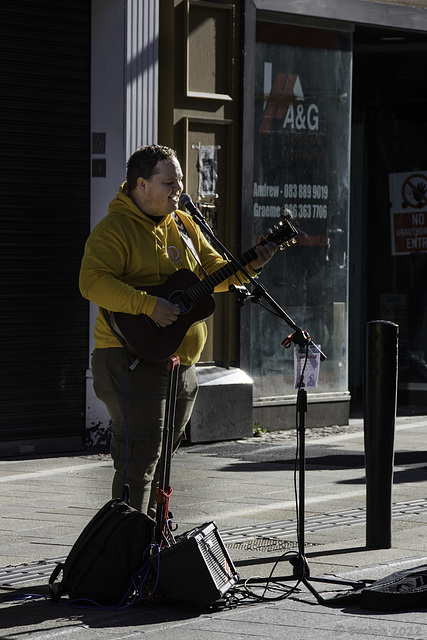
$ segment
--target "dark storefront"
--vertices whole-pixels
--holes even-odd
[[[354,62],[352,134],[352,175],[350,300],[350,349],[353,364],[350,377],[350,387],[355,401],[361,401],[360,354],[351,340],[359,335],[362,322],[377,319],[389,320],[399,324],[399,411],[410,412],[426,405],[427,397],[427,223],[427,160],[425,150],[427,135],[427,100],[421,88],[427,80],[427,37],[425,33],[357,26],[354,35]]]
[[[36,2],[3,2],[1,7],[2,77],[1,119],[2,141],[0,156],[2,189],[1,209],[1,286],[0,455],[30,454],[84,448],[85,375],[88,345],[88,310],[78,291],[77,276],[84,242],[89,229],[90,53],[90,3],[80,0],[68,6],[52,1]]]

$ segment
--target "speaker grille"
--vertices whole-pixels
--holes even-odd
[[[213,530],[206,534],[200,542],[199,549],[214,580],[218,588],[221,588],[226,585],[233,576],[230,565],[227,559],[224,546],[220,544],[219,531]]]

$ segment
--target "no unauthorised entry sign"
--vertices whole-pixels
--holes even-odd
[[[427,171],[410,173],[398,173],[390,174],[389,179],[391,226],[392,255],[402,255],[417,252],[427,252]]]

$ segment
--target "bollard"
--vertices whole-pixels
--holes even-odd
[[[394,453],[394,440],[397,394],[398,325],[388,321],[372,321],[365,325],[364,400],[364,428],[366,487],[366,546],[372,548],[390,548],[392,541],[392,496]]]

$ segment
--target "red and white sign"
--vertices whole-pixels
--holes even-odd
[[[419,252],[427,252],[427,171],[408,173],[397,173],[389,175],[390,210],[391,217],[392,249],[392,255],[401,255]]]

